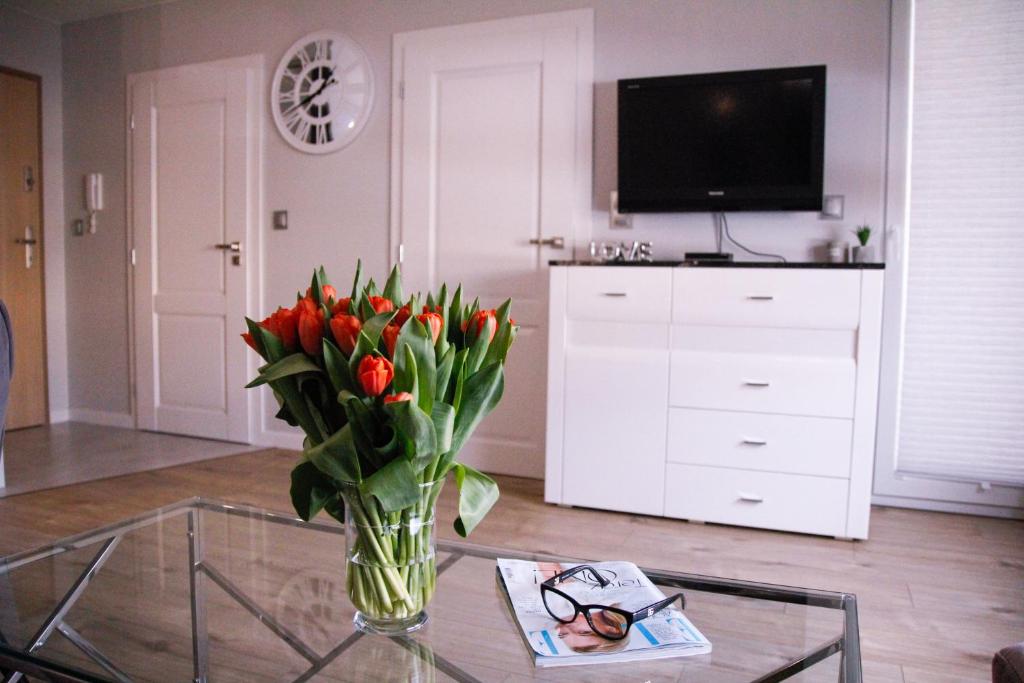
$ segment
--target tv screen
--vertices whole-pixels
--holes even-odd
[[[822,199],[826,66],[805,67],[622,80],[618,81],[618,174],[619,210],[626,213],[649,212],[763,210],[819,211]]]

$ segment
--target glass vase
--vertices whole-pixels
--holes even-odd
[[[399,511],[385,512],[375,497],[361,493],[357,485],[344,485],[341,491],[345,504],[346,556],[346,590],[356,610],[354,625],[361,631],[374,634],[395,635],[412,632],[422,627],[427,621],[426,607],[433,595],[436,583],[434,524],[436,500],[444,483],[443,479],[419,485],[418,501]]]

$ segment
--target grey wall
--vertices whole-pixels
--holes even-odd
[[[637,215],[633,232],[607,231],[607,192],[615,186],[615,79],[626,77],[823,63],[829,67],[825,192],[845,194],[847,222],[824,222],[812,214],[737,214],[731,219],[734,235],[754,248],[806,259],[818,245],[864,221],[878,225],[882,217],[889,3],[885,0],[592,0],[417,0],[309,0],[288,3],[271,0],[183,0],[177,2],[64,26],[66,190],[77,194],[82,174],[95,170],[106,174],[108,210],[102,214],[99,235],[69,240],[69,334],[76,340],[71,353],[71,400],[74,407],[117,412],[129,411],[124,193],[124,77],[132,72],[256,53],[263,54],[268,79],[286,46],[307,32],[330,27],[347,32],[367,50],[379,85],[372,119],[355,143],[338,153],[317,157],[297,153],[280,139],[264,109],[265,209],[288,208],[291,228],[286,232],[271,232],[264,216],[265,267],[264,286],[267,303],[288,302],[314,263],[347,277],[356,255],[377,272],[387,264],[390,52],[393,32],[579,7],[596,8],[594,230],[595,239],[651,239],[661,257],[712,245],[711,221],[707,215]],[[81,214],[77,202],[68,201],[68,219]]]
[[[45,286],[49,409],[52,422],[67,419],[68,399],[68,361],[67,357],[64,216],[62,105],[61,31],[58,26],[0,4],[0,65],[32,73],[42,78],[42,111],[43,212],[44,280]]]

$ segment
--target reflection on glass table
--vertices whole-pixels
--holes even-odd
[[[426,627],[413,635],[394,638],[364,635],[352,626],[354,609],[345,594],[344,530],[333,523],[305,523],[290,515],[203,499],[191,499],[32,551],[0,559],[0,679],[12,683],[27,678],[60,681],[210,681],[571,681],[636,680],[663,681],[862,681],[855,599],[853,595],[714,578],[667,570],[644,570],[667,595],[680,591],[686,594],[686,613],[714,644],[711,654],[649,662],[536,669],[495,580],[495,557],[539,560],[564,559],[452,542],[438,541],[438,584]]]

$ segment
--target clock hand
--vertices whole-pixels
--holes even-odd
[[[334,70],[332,69],[327,72],[326,78],[317,91],[305,97],[297,104],[287,110],[284,114],[286,115],[298,108],[303,108],[310,102],[322,93],[327,86],[338,83],[333,77]]]

